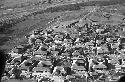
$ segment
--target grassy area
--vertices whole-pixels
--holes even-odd
[[[24,38],[25,35],[29,33],[33,30],[39,28],[45,28],[52,24],[56,23],[57,20],[61,21],[65,21],[72,20],[77,18],[81,18],[80,17],[85,15],[86,13],[85,11],[81,10],[77,11],[72,11],[58,12],[50,13],[38,14],[34,17],[33,17],[34,19],[29,18],[29,19],[23,22],[19,23],[15,26],[10,29],[14,30],[13,32],[8,35],[9,34],[5,34],[4,37],[11,36],[12,36],[12,39],[10,40],[8,40],[5,38],[6,39],[2,38],[0,39],[4,41],[1,42],[5,42],[1,44],[1,48],[4,49],[10,50],[11,49],[15,46],[20,44],[24,44],[28,41]],[[60,18],[54,21],[48,25],[47,23],[53,20],[53,18],[57,17],[60,16]]]
[[[3,7],[18,7],[25,6],[38,3],[42,1],[40,0],[4,0],[4,4]]]
[[[20,80],[12,79],[8,79],[10,80],[2,81],[3,82],[36,82],[38,81],[26,80]]]

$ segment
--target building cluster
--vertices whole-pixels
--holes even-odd
[[[125,74],[125,45],[124,28],[124,24],[122,23],[115,25],[109,23],[105,24],[101,23],[98,21],[90,20],[88,17],[87,19],[83,19],[65,22],[59,24],[45,29],[39,29],[35,30],[30,34],[26,36],[28,43],[28,44],[18,46],[9,53],[11,56],[9,60],[7,62],[5,72],[3,76],[3,78],[9,79],[13,78],[18,79],[35,79],[39,81],[46,82],[79,82],[79,81],[83,82],[88,81],[86,82],[91,82],[98,81],[96,82],[105,81],[114,81],[118,80],[121,76]],[[109,18],[108,14],[104,17],[108,16],[107,20],[109,20]]]

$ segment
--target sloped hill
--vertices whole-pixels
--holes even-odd
[[[85,15],[80,12],[84,11],[82,12],[87,13],[89,12],[89,10],[85,8],[97,5],[104,6],[105,6],[117,4],[120,3],[118,4],[125,2],[122,0],[118,0],[113,1],[93,1],[81,3],[73,4],[69,4],[65,5],[65,4],[58,6],[60,5],[56,6],[48,7],[47,9],[43,10],[41,10],[41,9],[37,11],[32,13],[33,14],[27,17],[23,16],[20,19],[18,15],[15,21],[18,24],[14,23],[17,25],[11,26],[13,24],[8,24],[9,25],[4,24],[8,27],[7,28],[9,27],[9,29],[1,29],[4,30],[0,33],[1,37],[0,36],[1,44],[1,48],[6,49],[11,49],[12,47],[12,46],[16,45],[17,42],[19,45],[19,40],[23,37],[29,32],[34,29],[38,28],[42,26],[42,27],[46,27],[48,21],[49,23],[51,20],[52,22],[53,18],[55,23],[58,19],[58,17],[63,20],[67,20],[76,19],[76,18],[81,16],[82,17]],[[60,18],[61,17],[59,17],[60,13],[67,13]],[[48,18],[48,16],[43,15],[48,13],[50,18]],[[9,21],[12,19],[8,20],[9,16],[5,21],[7,21],[11,22]],[[77,14],[79,15],[74,14],[74,12],[75,14],[77,10],[78,11]],[[68,12],[66,11],[70,11],[73,13]],[[53,16],[50,15],[54,14],[53,15]],[[20,41],[23,42],[23,41],[24,40]],[[52,24],[51,22],[50,24]],[[18,20],[20,21],[17,21]],[[34,21],[36,22],[33,22]],[[8,46],[9,45],[11,46]]]

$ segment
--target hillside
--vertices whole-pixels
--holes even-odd
[[[51,6],[44,10],[38,9],[38,10],[34,12],[34,10],[30,10],[30,11],[29,10],[30,7],[31,9],[36,6],[36,7],[37,9],[37,5],[39,5],[40,4],[36,4],[35,6],[29,5],[25,6],[21,8],[19,8],[17,7],[18,11],[20,12],[20,14],[16,13],[17,11],[17,10],[15,10],[15,14],[13,17],[13,13],[12,15],[12,19],[11,19],[11,15],[5,15],[3,19],[1,16],[1,20],[2,20],[4,19],[5,23],[5,26],[1,26],[0,28],[2,27],[0,35],[2,36],[0,37],[1,43],[1,48],[6,49],[6,48],[11,49],[13,45],[12,43],[15,43],[15,46],[17,42],[18,44],[17,37],[23,38],[27,32],[25,32],[28,31],[29,32],[35,28],[41,27],[41,22],[45,22],[43,23],[43,27],[46,27],[47,23],[48,22],[52,20],[57,16],[58,17],[58,14],[65,13],[66,13],[66,16],[64,15],[60,18],[64,19],[69,20],[71,19],[67,19],[65,18],[67,17],[72,18],[72,17],[74,18],[78,18],[76,17],[75,17],[73,13],[76,11],[81,11],[85,12],[85,13],[87,12],[82,9],[84,9],[88,11],[86,7],[88,7],[88,9],[91,9],[91,6],[94,6],[96,4],[102,6],[106,6],[108,7],[108,5],[114,5],[120,3],[118,4],[125,2],[122,0],[116,1],[118,0],[112,1],[112,0],[110,1],[93,1],[81,3],[73,4],[69,4],[65,5],[66,3],[62,5],[58,6],[58,2],[57,4],[57,8],[56,6],[52,6],[51,8]],[[10,1],[6,1],[4,4],[6,9],[9,3],[11,8],[17,8],[14,5],[17,4],[18,1],[14,1],[14,2],[15,3],[11,4],[11,0]],[[121,9],[122,5],[121,8],[120,6],[116,12],[121,12],[119,13],[124,15],[124,8],[122,8]],[[21,18],[19,17],[23,15],[22,14],[21,10],[22,11],[24,12],[25,9],[26,11],[27,12],[31,12],[28,14],[24,14],[23,18],[22,16]],[[14,26],[13,27],[11,23],[10,20],[13,20],[14,17]],[[19,0],[19,4],[24,3],[25,1],[26,0],[22,1],[24,0],[20,1]],[[51,17],[52,18],[46,18],[48,17],[43,14],[46,14],[49,13],[49,17]],[[103,8],[107,11],[106,12],[111,10],[109,8]],[[10,44],[11,44],[11,47],[5,46],[9,44]],[[34,0],[33,0],[30,2],[36,3],[38,0],[35,2],[34,1]],[[43,8],[46,8],[48,4],[44,4],[47,5]],[[71,14],[69,14],[69,12],[74,12]],[[55,13],[52,17],[51,15],[52,14]],[[11,24],[7,24],[6,26],[6,23],[10,23]],[[7,14],[11,14],[10,12]],[[26,24],[26,26],[22,26],[24,25]],[[25,31],[25,28],[26,29],[28,30]],[[80,13],[82,12],[78,12]],[[81,14],[80,16],[82,16]],[[40,15],[40,19],[39,17]],[[58,20],[58,18],[56,19]],[[0,21],[2,22],[4,21]],[[9,26],[9,30],[8,28]],[[123,6],[124,7],[124,4]],[[56,20],[55,21],[56,23]],[[13,21],[12,22],[13,24]]]

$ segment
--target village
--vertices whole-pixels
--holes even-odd
[[[53,26],[51,26],[45,29],[39,29],[35,30],[30,34],[26,36],[28,43],[27,45],[20,45],[16,47],[9,53],[11,57],[10,58],[6,63],[6,67],[5,72],[3,76],[3,79],[29,79],[36,80],[39,82],[114,82],[118,80],[121,76],[125,74],[125,43],[124,30],[125,32],[124,25],[124,19],[122,18],[116,18],[109,14],[105,14],[105,17],[99,18],[95,17],[93,12],[93,14],[92,15],[86,18],[82,18],[78,20],[69,21],[61,22],[60,24]],[[113,24],[112,22],[113,19]]]

